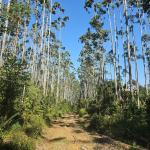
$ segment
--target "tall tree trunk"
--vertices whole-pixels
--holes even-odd
[[[22,63],[25,59],[26,48],[26,44],[27,30],[27,23],[26,25],[27,21],[27,18],[25,18],[24,23],[24,30],[23,37],[23,41],[22,54]]]
[[[113,61],[114,71],[114,75],[115,89],[115,93],[118,100],[118,92],[117,85],[118,87],[117,82],[117,78],[116,73],[117,75],[117,71],[116,67],[117,69],[116,62],[116,52],[114,40],[113,35],[112,25],[110,11],[109,6],[107,6],[107,11],[109,19],[109,23],[111,35],[111,45],[113,52]]]
[[[116,54],[115,58],[116,56],[118,60],[115,62],[117,62],[116,65],[117,69],[116,70],[117,75],[118,74],[117,82],[118,90],[117,88],[118,93],[118,97],[120,101],[122,99],[121,96],[121,91],[120,86],[121,80],[121,76],[120,69],[121,71],[120,64],[120,56],[118,44],[118,31],[116,17],[115,12],[114,14],[114,26],[115,30],[114,28],[115,36],[115,50]]]
[[[59,49],[58,54],[59,52],[58,56],[59,54],[58,59],[58,66],[57,79],[57,93],[56,98],[56,102],[57,104],[60,96],[60,69],[61,57],[61,53]]]
[[[56,100],[57,98],[56,102],[58,102],[60,94],[60,73],[61,65],[60,67],[61,63],[61,51],[60,50],[61,46],[61,42],[58,50],[58,56],[59,54],[58,59],[58,67],[57,78],[58,76],[57,81],[57,95],[56,98],[57,96]],[[60,34],[60,43],[61,41],[62,36],[61,38],[62,34],[61,36],[62,28],[62,23],[60,20],[60,28],[59,26],[60,30],[59,32]]]
[[[142,57],[144,69],[144,73],[145,83],[146,94],[148,95],[147,81],[146,66],[145,52],[144,49],[144,43],[142,38],[143,34],[143,27],[144,13],[142,9],[141,11],[142,11],[141,13],[139,8],[138,9],[139,18],[140,26],[141,39],[142,51]],[[137,6],[139,7],[139,4],[137,0]]]
[[[25,56],[26,52],[26,48],[27,34],[27,22],[29,22],[29,16],[25,16],[24,25],[23,24],[24,29],[23,36],[23,45],[22,50],[23,48],[22,55],[22,64],[23,62],[24,61],[26,60]],[[24,1],[25,5],[28,5],[26,6],[30,7],[30,0],[26,0],[28,1]]]
[[[14,56],[16,56],[17,52],[17,45],[19,32],[20,21],[18,21],[17,26],[16,33],[14,41]]]
[[[133,42],[134,50],[134,55],[135,69],[135,73],[136,83],[137,95],[137,99],[138,105],[137,103],[138,107],[139,108],[140,108],[140,104],[139,95],[139,86],[138,73],[138,66],[137,59],[137,55],[136,50],[137,52],[136,47],[135,38],[134,31],[132,31]]]
[[[123,56],[124,60],[123,58],[124,64],[124,75],[125,85],[125,89],[127,89],[127,71],[126,58],[126,53],[124,48],[123,51],[124,49]],[[122,41],[122,45],[124,45],[124,37],[123,24],[123,20],[121,16],[123,15],[121,15],[121,11],[120,9],[120,14],[121,28],[121,35]]]
[[[49,81],[51,81],[50,78],[50,73],[51,59],[51,46],[50,48],[51,44],[50,46],[51,42],[50,44],[51,38],[51,29],[52,15],[52,5],[53,1],[51,0],[50,1],[50,8],[49,21],[49,28],[48,33],[49,31],[48,40],[48,49],[47,62],[47,81],[48,79],[47,83],[48,81],[47,86],[47,91],[48,89],[49,82],[51,84],[53,84]]]
[[[125,16],[125,20],[126,24],[125,22],[126,28],[126,32],[127,44],[128,58],[129,73],[129,79],[130,91],[133,97],[132,83],[132,73],[131,58],[130,50],[129,35],[129,23],[128,12],[128,8],[127,1],[125,0],[123,0],[124,4],[124,10]]]
[[[35,23],[35,27],[34,31],[35,29],[33,37],[34,39],[34,50],[33,54],[34,52],[33,57],[33,69],[32,72],[33,70],[32,74],[32,78],[35,84],[36,83],[37,85],[38,79],[38,63],[37,65],[38,61],[38,42],[37,44],[38,40],[38,0],[36,0],[35,12],[35,16],[36,20]]]
[[[3,57],[2,59],[3,55],[3,54],[5,47],[7,35],[8,22],[8,20],[9,22],[8,17],[5,22],[5,32],[3,34],[3,38],[1,47],[0,56],[0,66],[1,66],[3,62]],[[7,13],[9,13],[11,1],[12,0],[8,0],[7,7]],[[2,5],[2,0],[1,3]]]
[[[43,42],[45,43],[44,46],[44,50],[43,54],[44,58],[44,67],[43,74],[44,72],[43,77],[43,95],[45,95],[46,97],[47,93],[47,81],[48,81],[47,79],[48,75],[47,77],[48,71],[48,64],[49,60],[45,58],[47,58],[47,55],[50,55],[47,53],[46,55],[46,49],[47,45],[45,44],[50,44],[45,42],[47,41]],[[44,34],[45,37],[45,41],[46,39],[47,34],[46,36],[48,29],[49,18],[47,15],[46,20],[45,35]]]
[[[45,20],[45,13],[46,9],[45,6],[46,8],[45,4],[45,0],[44,0],[42,6],[43,6],[42,9],[43,7],[42,15],[42,19],[41,34],[40,48],[39,55],[40,53],[39,64],[40,62],[39,66],[40,66],[38,79],[40,82],[40,86],[44,85],[43,84],[43,79],[44,65],[44,51],[43,47],[44,43],[43,45],[44,41],[43,43],[44,39],[44,34]],[[42,75],[41,73],[42,71]]]

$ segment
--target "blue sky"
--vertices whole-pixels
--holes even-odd
[[[86,32],[86,30],[89,25],[88,22],[89,24],[90,15],[83,9],[84,5],[84,0],[58,0],[62,5],[62,6],[65,10],[65,15],[69,16],[69,18],[70,18],[62,32],[62,41],[64,46],[69,50],[70,50],[71,56],[71,58],[76,68],[80,65],[79,64],[77,61],[79,56],[80,51],[82,47],[81,43],[79,41],[79,37]]]

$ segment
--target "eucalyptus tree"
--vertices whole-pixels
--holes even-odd
[[[9,22],[7,14],[6,17],[7,15],[4,25],[4,32],[2,36],[1,48],[0,55],[0,59],[1,63],[0,61],[1,65],[2,65],[2,58],[5,47],[6,42],[7,38],[8,22]],[[11,0],[8,0],[7,6],[7,10],[6,12],[8,15],[10,8]],[[2,1],[1,4],[2,6]]]
[[[130,42],[129,44],[130,40],[129,37],[130,39],[129,30],[129,24],[128,9],[128,2],[125,0],[123,0],[124,11],[125,17],[126,32],[127,47],[128,62],[128,66],[129,68],[128,67],[129,73],[129,80],[130,92],[133,92],[132,87],[132,72],[131,59],[130,46]]]
[[[120,82],[121,72],[121,68],[123,68],[119,65],[120,55],[121,54],[118,48],[119,48],[118,43],[119,45],[118,38],[119,38],[118,35],[119,30],[118,29],[116,19],[115,9],[119,10],[119,8],[122,3],[119,1],[113,2],[115,1],[108,0],[110,1],[104,0],[100,2],[96,2],[88,0],[85,3],[85,7],[88,11],[88,8],[94,8],[95,14],[97,14],[97,16],[100,16],[101,21],[103,25],[106,29],[107,23],[108,25],[109,23],[109,28],[107,30],[111,32],[107,32],[107,34],[109,33],[110,40],[111,44],[111,48],[112,56],[111,54],[113,61],[113,67],[115,87],[115,93],[118,100],[118,95],[119,95],[118,91],[118,87],[117,82]],[[108,23],[107,22],[106,20],[108,20]],[[107,35],[104,36],[107,37]],[[112,15],[113,13],[113,17]],[[118,80],[117,78],[118,76]]]
[[[118,38],[120,36],[121,40],[120,44],[121,42],[123,51],[122,53],[123,61],[123,65],[122,69],[123,67],[122,73],[124,77],[125,90],[126,88],[127,90],[127,75],[128,71],[127,66],[127,59],[126,61],[127,55],[126,56],[127,53],[125,47],[124,48],[125,42],[125,36],[124,38],[125,34],[124,28],[123,24],[124,26],[123,13],[125,12],[122,12],[122,8],[121,7],[119,8],[120,14],[119,12],[120,25],[120,29],[119,27],[117,32]],[[118,5],[121,6],[121,4]],[[119,58],[118,59],[119,61]]]
[[[46,95],[47,95],[49,86],[49,79],[51,70],[51,49],[52,41],[54,42],[56,38],[55,33],[52,31],[60,29],[59,28],[60,22],[59,22],[61,18],[59,16],[52,20],[52,14],[54,17],[57,13],[57,10],[61,12],[58,14],[63,13],[64,13],[64,10],[58,2],[54,2],[52,5],[52,0],[50,2],[43,0],[45,1],[40,1],[42,12],[42,16],[39,17],[42,19],[42,23],[38,30],[41,31],[38,33],[41,33],[39,37],[40,45],[36,45],[38,46],[38,56],[39,54],[38,63],[39,64],[38,67],[39,67],[38,72],[38,78],[37,76],[40,86],[44,87],[43,88],[43,94]],[[61,20],[64,27],[65,23],[68,19],[68,17],[64,17],[64,18]],[[36,12],[36,23],[38,18]],[[35,23],[34,25],[34,29],[37,25]],[[36,4],[36,9],[38,8]],[[44,29],[45,27],[45,31]]]
[[[85,39],[85,44],[86,42],[85,47],[84,45],[82,52],[81,50],[79,61],[81,62],[81,66],[80,69],[82,69],[82,73],[81,71],[79,72],[84,74],[80,75],[81,78],[83,75],[83,81],[84,79],[83,86],[83,97],[86,98],[87,98],[89,94],[88,92],[89,86],[91,86],[92,85],[91,80],[91,79],[89,80],[93,74],[92,73],[94,68],[93,63],[95,60],[93,59],[93,55],[92,48],[90,46],[90,40],[91,36],[90,33],[91,35],[90,29],[86,35],[81,37],[81,39],[82,43]],[[87,37],[88,35],[88,39]],[[82,78],[81,79],[82,81]]]
[[[38,51],[37,53],[38,49],[37,51],[38,45],[38,29],[39,25],[38,21],[39,17],[38,18],[39,14],[39,11],[38,0],[36,0],[35,3],[35,8],[34,12],[35,18],[35,23],[33,23],[32,27],[31,32],[33,32],[32,36],[33,40],[33,51],[32,58],[30,63],[31,67],[31,78],[33,82],[36,82],[37,80],[37,73],[38,75],[37,70],[37,68],[38,54],[37,55]]]
[[[142,39],[144,44],[143,47],[144,45],[145,55],[146,63],[146,67],[147,73],[146,71],[147,75],[147,80],[148,78],[149,76],[148,84],[149,86],[150,82],[149,83],[150,79],[150,74],[149,61],[149,56],[150,52],[149,54],[150,40],[150,35],[149,34],[145,32],[145,33],[142,37]],[[147,87],[147,93],[149,90],[148,85]]]
[[[83,48],[80,54],[80,59],[81,65],[80,70],[81,86],[83,86],[84,98],[87,98],[98,95],[97,94],[97,88],[103,87],[102,86],[105,79],[106,67],[106,65],[105,48],[103,44],[107,41],[108,37],[108,33],[107,30],[103,29],[104,24],[103,22],[104,16],[106,12],[105,11],[100,5],[100,3],[94,3],[94,1],[86,1],[85,4],[85,8],[88,12],[89,10],[89,8],[93,8],[94,14],[90,21],[90,27],[84,35],[80,37],[81,43],[83,43]],[[91,92],[91,89],[93,89],[93,92]],[[90,81],[89,79],[90,77]]]
[[[132,37],[132,42],[133,44],[130,43],[130,45],[131,57],[133,58],[135,65],[135,77],[136,83],[137,99],[137,103],[138,107],[140,107],[139,92],[139,79],[138,75],[139,77],[138,68],[138,53],[137,55],[138,50],[136,41],[135,37],[135,33],[134,28],[137,22],[138,22],[136,16],[136,11],[134,11],[134,4],[132,4],[132,0],[130,5],[132,6],[130,8],[131,12],[129,16],[130,26],[130,31],[132,34],[131,33]]]
[[[146,53],[147,64],[148,72],[149,79],[148,82],[149,80],[148,85],[149,85],[148,88],[150,87],[150,49],[148,47]]]
[[[148,94],[147,84],[147,80],[146,65],[145,53],[144,46],[144,42],[142,38],[143,34],[144,34],[143,31],[143,27],[145,24],[144,16],[144,12],[143,7],[142,9],[138,0],[135,2],[137,3],[138,11],[138,16],[140,27],[141,38],[142,52],[142,58],[143,62],[144,70],[145,84],[146,94]]]
[[[116,48],[117,44],[116,41],[117,43],[116,39],[117,41],[116,36],[114,40],[114,38],[113,35],[114,37],[113,33],[112,24],[111,17],[110,8],[109,8],[111,4],[110,2],[105,1],[103,2],[105,2],[104,5],[105,6],[107,6],[107,10],[109,21],[110,30],[111,38],[111,46],[113,54],[113,59],[114,73],[115,88],[117,98],[118,100],[118,93],[117,78],[117,71],[116,56]],[[116,30],[116,23],[115,18],[116,20],[115,16],[115,12],[114,14],[114,27],[115,25],[114,29],[115,27],[114,31],[115,29],[115,35],[117,31]]]
[[[47,58],[47,79],[49,82],[50,78],[50,69],[49,69],[51,66],[51,51],[50,53],[51,47],[50,45],[51,41],[51,35],[52,37],[51,33],[52,19],[52,6],[53,2],[54,1],[50,0],[50,5],[49,9],[50,9],[49,19],[49,23],[48,36],[48,45],[47,50],[48,48],[47,55],[48,53]],[[46,91],[48,88],[48,81],[47,84],[44,85],[47,87]]]
[[[57,29],[58,27],[60,38],[59,36],[59,41],[58,56],[58,61],[57,76],[57,89],[56,93],[58,94],[56,96],[57,102],[60,98],[60,74],[61,70],[60,72],[61,68],[61,58],[62,60],[61,56],[62,44],[61,42],[62,38],[62,34],[61,36],[62,29],[65,25],[65,23],[69,18],[65,16],[66,17],[58,17],[58,19],[54,21],[56,22],[54,23],[58,23]],[[64,12],[64,10],[60,8],[60,11]]]
[[[26,0],[28,1],[23,2],[24,6],[26,6],[25,15],[24,15],[23,30],[23,37],[22,41],[23,39],[22,44],[22,62],[25,61],[26,61],[26,55],[27,49],[26,51],[27,46],[26,45],[28,41],[27,42],[28,34],[27,32],[30,20],[29,20],[31,15],[30,10],[31,12],[30,4],[30,0]]]

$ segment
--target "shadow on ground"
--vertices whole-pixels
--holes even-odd
[[[76,130],[73,132],[79,133],[79,134],[85,131],[90,135],[91,135],[93,140],[92,139],[92,143],[96,144],[95,145],[94,150],[98,150],[103,149],[104,144],[105,145],[109,147],[108,150],[110,147],[108,146],[112,146],[111,147],[112,150],[116,150],[115,148],[117,145],[117,147],[121,149],[119,150],[125,149],[129,149],[124,147],[125,146],[122,146],[109,137],[108,137],[104,135],[99,134],[89,128],[89,126],[90,118],[87,116],[83,118],[76,119],[76,122],[77,126],[82,128],[82,130]],[[77,142],[87,143],[91,141],[89,141],[79,141]]]
[[[66,137],[60,137],[49,139],[47,137],[43,136],[41,137],[47,141],[47,142],[51,143],[52,142],[56,142],[61,141],[66,139]]]
[[[93,142],[95,143],[108,144],[113,144],[113,142],[110,138],[106,137],[94,137]]]

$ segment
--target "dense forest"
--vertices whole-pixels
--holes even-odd
[[[36,150],[36,141],[42,135],[44,127],[53,125],[53,120],[69,113],[77,114],[81,117],[88,116],[90,121],[87,129],[110,137],[122,141],[131,145],[131,149],[138,149],[138,147],[143,147],[150,150],[150,33],[150,0],[85,0],[85,4],[83,8],[88,15],[92,16],[85,34],[79,37],[82,47],[78,60],[80,64],[79,68],[74,67],[69,50],[63,45],[62,38],[62,31],[64,27],[67,28],[67,23],[71,17],[66,15],[65,10],[57,0],[0,0],[0,149],[13,150]]]

